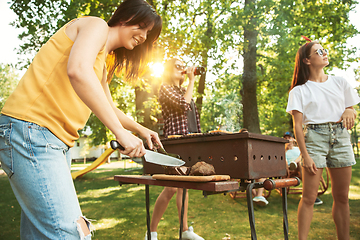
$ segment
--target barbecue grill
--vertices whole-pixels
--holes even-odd
[[[199,161],[203,161],[213,165],[217,174],[224,175],[229,175],[234,179],[254,179],[274,177],[286,177],[285,143],[288,141],[282,138],[246,132],[229,134],[218,132],[216,133],[211,133],[191,135],[187,135],[176,138],[168,138],[162,140],[163,145],[167,152],[178,154],[185,163],[185,166],[190,167]],[[164,169],[160,166],[152,163],[144,162],[144,173],[149,174],[160,174],[164,173]]]
[[[189,135],[173,138],[168,138],[161,141],[167,152],[178,154],[181,159],[186,162],[185,166],[190,167],[199,161],[203,161],[213,165],[217,174],[224,175],[230,175],[231,179],[241,179],[238,191],[246,191],[250,226],[251,230],[251,239],[256,240],[254,209],[252,198],[252,189],[265,187],[267,189],[282,188],[283,216],[284,239],[288,239],[287,202],[286,186],[294,186],[300,183],[300,179],[290,179],[288,180],[276,179],[287,176],[286,166],[287,164],[285,156],[285,145],[288,141],[282,138],[246,132],[239,133],[224,133],[220,132],[212,133]],[[163,174],[165,170],[161,166],[144,161],[144,174]],[[263,183],[254,181],[260,178],[270,178]],[[205,196],[213,193],[204,191]]]
[[[284,239],[288,240],[287,201],[287,196],[286,187],[298,185],[300,181],[299,179],[277,179],[286,176],[285,144],[287,140],[281,138],[246,132],[229,134],[221,132],[212,133],[189,135],[173,138],[163,139],[162,142],[165,149],[170,153],[176,153],[185,162],[185,166],[192,167],[196,162],[203,161],[213,165],[217,175],[230,175],[231,178],[241,180],[239,185],[236,181],[212,182],[203,183],[195,182],[169,181],[156,180],[148,176],[129,176],[117,175],[113,178],[121,184],[133,183],[140,184],[145,184],[148,238],[150,240],[149,185],[167,186],[184,188],[182,203],[181,220],[183,216],[186,189],[193,189],[202,190],[205,196],[213,194],[235,191],[246,191],[250,226],[251,230],[251,239],[256,240],[254,212],[252,197],[252,189],[263,187],[268,190],[282,187],[283,216]],[[162,166],[143,161],[144,170],[144,174],[164,174],[165,170]],[[180,222],[179,239],[181,239],[182,233],[182,219]],[[255,180],[260,178],[271,178],[261,182],[255,182]]]

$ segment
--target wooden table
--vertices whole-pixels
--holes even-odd
[[[255,182],[253,179],[250,183],[242,181],[240,184],[236,181],[199,182],[194,182],[166,180],[160,180],[154,179],[150,176],[138,175],[115,175],[114,180],[119,182],[120,185],[125,184],[144,184],[145,186],[146,203],[147,225],[148,240],[151,240],[150,232],[149,185],[152,185],[168,187],[183,188],[182,204],[179,237],[180,240],[182,239],[183,218],[184,210],[184,205],[186,194],[186,189],[202,190],[204,195],[205,196],[213,194],[224,193],[235,191],[246,191],[249,218],[251,233],[251,240],[257,240],[256,234],[253,202],[252,189],[257,188],[261,188],[263,187],[268,190],[272,190],[278,188],[282,190],[283,219],[284,239],[288,240],[288,230],[287,207],[287,196],[286,187],[291,186],[297,186],[300,182],[299,178],[279,179],[268,179],[263,182]]]
[[[186,194],[186,190],[189,189],[202,190],[205,196],[212,194],[224,193],[239,190],[239,183],[236,181],[230,181],[208,182],[194,182],[166,180],[160,180],[154,179],[150,176],[138,175],[115,175],[114,180],[119,182],[120,185],[125,184],[145,184],[146,205],[147,225],[147,230],[148,240],[152,239],[151,238],[150,233],[150,214],[149,185],[152,185],[168,187],[183,188],[182,204],[180,226],[179,235],[179,239],[182,239],[183,218],[184,212],[184,205]]]

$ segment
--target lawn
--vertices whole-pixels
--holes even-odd
[[[120,186],[113,179],[113,175],[136,174],[142,174],[142,169],[128,163],[117,164],[118,168],[111,168],[112,164],[106,164],[92,172],[85,175],[81,179],[74,180],[82,210],[84,215],[93,220],[96,230],[93,239],[109,240],[114,239],[144,239],[146,228],[145,189],[144,185],[126,185]],[[228,195],[218,194],[204,198],[201,191],[189,190],[190,197],[189,204],[189,224],[193,226],[196,232],[208,240],[220,240],[228,236],[232,239],[250,239],[250,231],[246,200],[245,198],[233,199]],[[270,204],[265,207],[255,206],[256,231],[258,239],[283,239],[281,196],[273,190],[269,199]],[[20,208],[12,192],[6,176],[3,173],[0,177],[1,192],[0,197],[0,239],[19,240]],[[331,191],[329,188],[326,193],[320,197],[325,204],[315,206],[309,239],[336,239],[335,225],[332,220],[331,212],[332,202]],[[360,171],[360,164],[353,166],[353,174],[350,195],[351,225],[351,240],[360,239]],[[175,199],[172,199],[159,225],[158,232],[160,240],[175,240],[178,236],[178,220]],[[288,203],[289,239],[297,239],[297,206],[301,195],[288,195]],[[150,186],[151,210],[158,195],[162,191],[162,187]],[[77,164],[76,168],[80,168],[85,166]]]

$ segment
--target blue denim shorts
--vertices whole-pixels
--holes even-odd
[[[327,123],[323,124],[310,124],[305,126],[304,130],[305,142],[307,150],[310,156],[314,161],[317,168],[322,168],[326,167],[331,168],[338,168],[352,166],[356,163],[350,139],[350,135],[346,129],[342,125],[342,123]]]
[[[7,175],[16,198],[22,210],[21,215],[21,222],[20,233],[21,239],[62,239],[66,240],[91,239],[91,235],[79,237],[82,231],[78,230],[78,226],[77,222],[82,215],[78,200],[71,175],[70,168],[71,161],[69,147],[60,140],[46,128],[40,126],[36,124],[20,120],[3,115],[0,115],[0,159],[3,169]]]

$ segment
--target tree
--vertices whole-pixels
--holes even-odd
[[[128,112],[129,117],[135,118],[135,94],[134,90],[131,86],[124,83],[119,77],[115,76],[111,82],[109,86],[114,102],[117,107],[125,112]],[[92,113],[87,123],[85,128],[81,132],[82,135],[89,127],[91,130],[91,134],[87,135],[90,140],[89,145],[94,146],[105,144],[115,137],[110,130],[106,128],[102,122]]]
[[[240,90],[242,86],[240,77],[234,74],[225,72],[221,77],[207,86],[206,97],[203,106],[203,113],[201,117],[201,121],[202,123],[201,127],[203,132],[219,129],[233,132],[237,132],[241,129],[243,125],[242,112],[242,108]]]
[[[244,30],[244,43],[243,47],[244,67],[244,71],[242,77],[243,84],[243,88],[241,91],[243,107],[244,123],[244,127],[250,132],[261,133],[260,129],[258,112],[257,101],[257,72],[256,65],[257,61],[256,59],[258,31],[257,28],[259,21],[256,11],[256,0],[245,0],[245,4],[244,8],[246,21],[245,25],[243,26]]]
[[[18,17],[12,24],[14,27],[27,29],[19,35],[20,40],[22,40],[24,44],[17,49],[17,53],[20,55],[29,55],[34,56],[35,54],[40,48],[50,37],[54,33],[55,33],[64,22],[62,18],[64,12],[67,8],[68,4],[66,0],[43,1],[19,0],[13,0],[10,7],[16,14]],[[31,63],[30,59],[23,59],[20,63],[20,68],[26,68]]]
[[[0,109],[2,109],[4,105],[6,100],[14,90],[19,80],[19,77],[15,70],[11,65],[7,64],[0,63]]]
[[[291,129],[291,117],[285,111],[296,51],[305,41],[301,39],[301,35],[320,40],[325,48],[331,49],[330,69],[335,66],[342,68],[346,62],[354,61],[352,55],[356,49],[345,47],[346,39],[359,33],[349,21],[348,13],[354,8],[356,1],[325,0],[321,1],[311,0],[307,1],[291,0],[274,1],[270,0],[246,0],[242,1],[220,0],[185,1],[181,0],[148,0],[163,18],[163,30],[157,45],[158,50],[155,60],[179,57],[189,64],[207,66],[207,74],[196,83],[196,102],[201,110],[201,125],[207,129],[227,122],[230,114],[234,114],[232,121],[239,129],[244,127],[253,132],[260,132],[271,135],[282,136],[283,132]],[[69,2],[64,0],[27,0],[23,1],[12,0],[12,9],[20,16],[13,25],[29,28],[22,36],[25,43],[21,50],[38,48],[55,31],[66,22],[73,18],[85,15],[99,16],[107,20],[120,2],[112,0],[74,0]],[[143,100],[137,99],[137,110],[128,104],[122,109],[150,126],[156,122],[158,109],[149,112],[156,103],[156,94],[151,93]],[[229,55],[244,60],[244,66],[230,64]],[[149,77],[143,79],[145,86],[157,84]],[[207,76],[210,72],[219,77],[210,83]],[[234,112],[227,113],[224,106],[235,108]],[[138,89],[137,93],[145,94],[148,89]],[[230,93],[230,96],[220,96],[220,93]],[[240,101],[232,105],[227,104],[231,101]],[[121,84],[117,89],[125,90]],[[237,83],[237,87],[232,86],[233,81]],[[232,90],[237,90],[238,94],[233,94]]]
[[[285,112],[288,91],[290,86],[294,64],[294,60],[299,44],[305,44],[300,35],[306,35],[314,40],[318,39],[323,42],[324,47],[332,50],[330,70],[333,66],[342,67],[345,61],[354,61],[351,56],[355,49],[347,49],[345,45],[346,39],[358,33],[349,21],[348,12],[355,7],[356,1],[295,1],[291,0],[280,1],[259,0],[255,1],[245,1],[244,5],[239,4],[233,11],[225,26],[226,31],[231,41],[223,41],[223,48],[233,47],[234,43],[238,43],[239,54],[244,58],[243,83],[242,89],[243,97],[243,111],[244,127],[250,128],[246,122],[247,120],[252,126],[250,131],[257,131],[257,122],[253,115],[254,111],[250,113],[246,110],[247,106],[251,109],[258,107],[261,131],[271,135],[282,136],[283,132],[291,129],[291,116]],[[257,82],[256,101],[253,87]],[[250,93],[251,100],[245,99],[245,93]],[[254,66],[254,57],[256,57],[256,68]],[[256,40],[251,34],[257,34]],[[252,50],[251,56],[246,55]]]
[[[175,56],[179,56],[189,64],[192,64],[204,66],[209,71],[217,72],[221,69],[225,58],[223,54],[219,53],[221,46],[221,39],[226,38],[222,31],[222,26],[224,23],[224,18],[231,10],[233,1],[224,0],[222,1],[211,0],[199,1],[194,0],[188,1],[179,0],[175,1],[158,1],[157,9],[162,17],[164,26],[159,42],[159,46],[165,50],[165,58],[170,58]],[[197,106],[201,116],[202,103],[207,81],[207,74],[200,76],[199,81],[195,84],[197,93],[195,97]],[[209,60],[215,60],[216,64],[209,64]],[[212,69],[207,68],[212,66]]]
[[[282,136],[284,132],[292,129],[292,122],[290,114],[285,112],[288,94],[292,78],[295,56],[299,46],[306,42],[300,35],[308,36],[313,40],[318,40],[325,48],[330,49],[330,64],[327,69],[331,70],[335,66],[342,68],[345,62],[355,60],[351,57],[356,50],[353,48],[346,48],[346,39],[358,33],[349,20],[349,11],[354,8],[356,1],[321,1],[301,1],[297,2],[287,0],[276,2],[271,7],[271,17],[265,19],[264,26],[261,36],[261,40],[258,65],[263,66],[263,73],[259,75],[260,106],[259,113],[262,120],[261,126],[265,133],[278,136]]]

